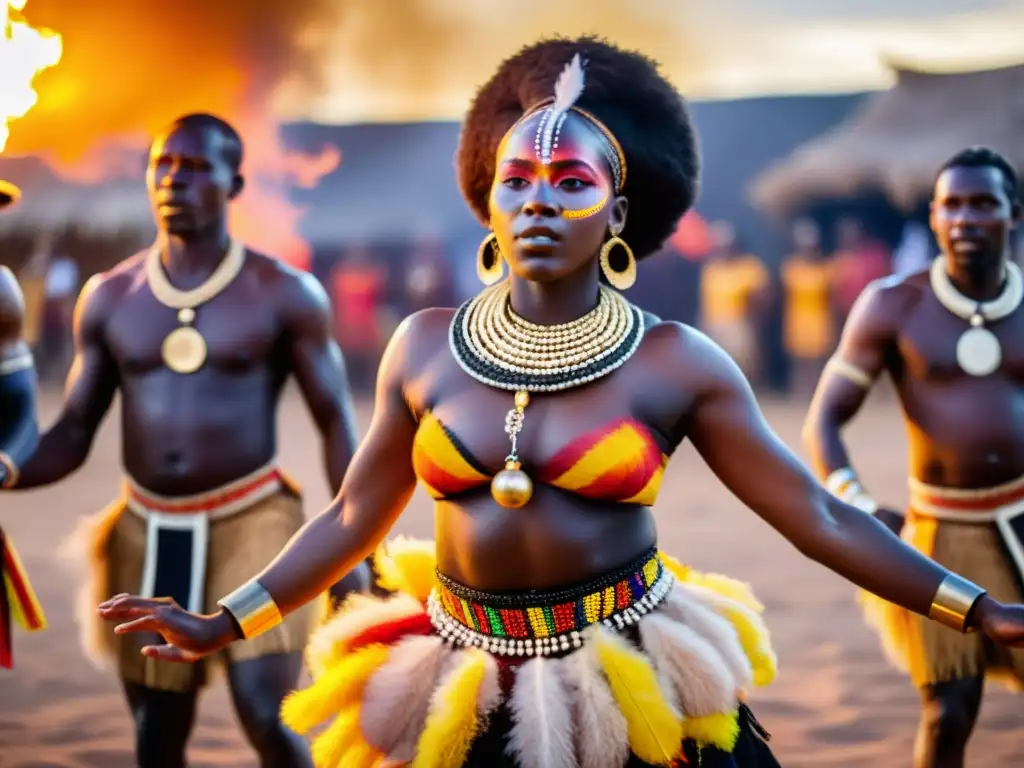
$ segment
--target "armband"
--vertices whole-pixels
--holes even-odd
[[[853,364],[848,362],[837,356],[833,356],[829,360],[826,366],[831,372],[842,377],[861,388],[868,389],[874,384],[875,377],[869,374],[859,367]]]
[[[878,505],[865,490],[854,471],[849,466],[833,471],[826,479],[825,487],[831,494],[845,503],[855,507],[868,514],[872,515],[877,511]]]

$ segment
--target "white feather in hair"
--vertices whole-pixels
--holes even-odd
[[[554,93],[555,100],[551,106],[552,112],[561,113],[568,111],[576,102],[583,92],[585,80],[583,64],[579,53],[576,53],[560,74],[555,84]]]
[[[536,139],[542,163],[549,163],[560,132],[568,113],[583,92],[585,78],[582,60],[577,52],[560,74],[554,86],[554,103],[545,108],[538,124]]]

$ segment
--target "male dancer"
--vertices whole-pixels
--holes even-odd
[[[23,338],[25,308],[22,293],[13,273],[6,267],[0,265],[0,486],[10,487],[16,482],[20,466],[30,457],[38,442],[35,395],[36,383],[32,356]],[[24,629],[33,631],[45,628],[45,618],[11,541],[0,527],[0,668],[13,668],[12,625],[15,621]],[[0,210],[17,201],[18,192],[14,186],[0,180]]]
[[[87,281],[75,312],[76,353],[60,418],[42,437],[36,455],[21,470],[17,489],[56,483],[81,467],[116,392],[120,391],[125,493],[96,521],[90,545],[95,577],[83,614],[101,649],[115,658],[135,723],[137,758],[141,766],[182,766],[206,669],[145,659],[140,648],[152,639],[113,635],[95,616],[96,597],[140,590],[155,595],[168,595],[199,610],[214,610],[213,600],[268,563],[305,522],[297,489],[276,466],[276,409],[283,384],[293,374],[323,437],[325,462],[333,493],[338,489],[357,442],[342,356],[332,336],[328,299],[314,279],[233,240],[227,230],[227,205],[242,191],[242,141],[232,126],[211,115],[193,114],[179,118],[154,141],[149,158],[147,186],[159,232],[154,247]],[[247,736],[265,767],[310,765],[306,744],[278,721],[282,698],[297,684],[305,646],[316,611],[302,611],[263,641],[237,643],[224,654],[233,701]]]
[[[942,253],[927,270],[874,282],[856,301],[838,347],[817,388],[804,433],[814,464],[832,492],[872,513],[878,509],[851,468],[840,431],[858,412],[873,382],[885,370],[894,382],[904,411],[909,442],[910,502],[901,536],[928,555],[983,587],[997,600],[1021,602],[1020,570],[1024,562],[1024,516],[1015,517],[1024,507],[1024,309],[1024,283],[1019,266],[1009,261],[1010,236],[1021,215],[1015,171],[1005,159],[988,148],[970,148],[949,159],[936,178],[929,217]],[[917,738],[915,761],[917,768],[964,765],[964,752],[980,707],[984,678],[995,675],[1016,684],[1024,683],[1024,651],[996,648],[976,634],[960,634],[935,622],[924,621],[873,596],[860,595],[869,620],[878,629],[889,657],[909,674],[922,693],[923,713]],[[898,529],[902,521],[889,512],[885,522]]]

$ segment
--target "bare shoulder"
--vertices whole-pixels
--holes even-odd
[[[647,329],[642,348],[645,355],[658,362],[659,367],[674,385],[696,395],[720,384],[723,380],[732,381],[743,380],[743,375],[731,357],[717,344],[698,329],[676,321],[658,321]]]
[[[455,310],[443,308],[429,308],[415,312],[403,319],[391,336],[381,361],[377,384],[399,394],[414,419],[422,412],[422,383],[431,363],[447,352],[448,330]]]
[[[406,356],[413,370],[419,369],[438,354],[446,352],[448,348],[449,330],[456,310],[452,308],[433,307],[418,311],[404,318],[393,334],[392,343],[401,345],[407,352]]]
[[[876,332],[884,332],[895,333],[929,290],[928,274],[926,270],[905,275],[884,277],[871,282],[862,292],[852,306],[846,324],[847,329],[854,332],[859,328]]]
[[[0,314],[5,316],[24,313],[24,298],[19,284],[14,274],[8,267],[0,265]]]
[[[120,262],[108,270],[92,275],[83,286],[82,293],[85,295],[87,288],[90,294],[100,291],[102,295],[112,296],[125,291],[134,283],[144,276],[146,252],[140,252]]]
[[[110,269],[93,275],[85,281],[78,297],[76,315],[87,320],[97,320],[107,316],[117,305],[119,301],[143,277],[145,252],[141,252],[120,262]]]
[[[313,274],[294,267],[279,259],[248,249],[245,270],[254,277],[261,292],[266,294],[271,306],[277,306],[286,321],[308,322],[322,325],[329,322],[331,311],[330,298],[321,283]]]

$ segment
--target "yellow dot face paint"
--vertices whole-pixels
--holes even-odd
[[[563,209],[562,216],[567,219],[578,219],[587,218],[600,212],[607,204],[610,197],[610,189],[609,194],[605,195],[602,199],[595,204],[587,208],[577,210],[573,209]]]

